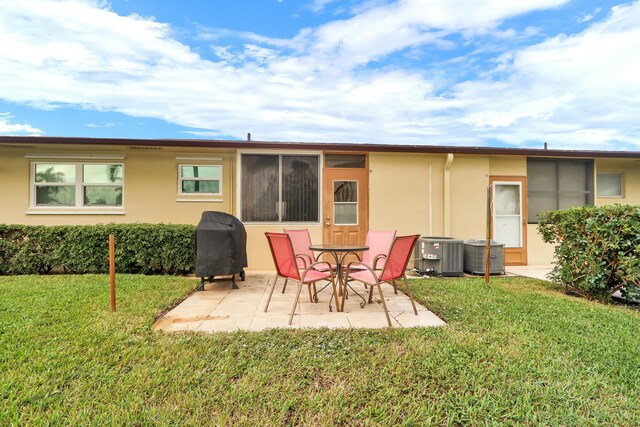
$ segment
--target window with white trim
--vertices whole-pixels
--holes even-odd
[[[597,172],[597,197],[616,197],[618,198],[623,197],[623,192],[622,187],[623,183],[622,178],[622,173],[616,172]]]
[[[246,222],[319,222],[319,170],[320,164],[319,155],[301,155],[241,154],[241,219]]]
[[[177,166],[179,170],[178,177],[178,193],[182,195],[196,195],[200,194],[213,195],[221,195],[221,186],[222,166],[218,165],[205,165],[181,164]]]
[[[31,189],[32,197],[31,203],[33,207],[123,207],[123,193],[124,165],[112,163],[68,163],[38,162],[32,164],[32,185]]]

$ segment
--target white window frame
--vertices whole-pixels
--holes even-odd
[[[602,171],[596,173],[596,197],[601,198],[624,198],[624,177],[622,172],[608,171]],[[602,175],[616,176],[619,177],[619,190],[620,190],[619,194],[613,195],[603,195],[598,193],[600,188],[599,183],[599,177]]]
[[[222,196],[223,174],[222,165],[218,164],[194,163],[179,163],[177,173],[178,196],[194,197],[201,196]],[[219,182],[219,192],[215,193],[207,192],[199,192],[195,193],[191,192],[182,192],[182,185],[183,181],[217,181]],[[217,168],[219,172],[219,179],[203,178],[182,178],[182,167],[210,167]]]
[[[287,150],[277,151],[261,150],[239,149],[237,153],[236,162],[237,198],[236,203],[236,210],[240,219],[245,225],[256,226],[265,226],[274,225],[278,226],[287,225],[291,225],[302,226],[307,225],[311,226],[321,224],[323,201],[323,172],[324,158],[322,152],[309,150],[301,150],[297,151]],[[246,221],[241,217],[242,213],[242,155],[273,155],[280,156],[280,169],[281,167],[281,156],[291,155],[310,156],[318,156],[318,220],[306,222],[268,221],[263,222],[259,221]]]
[[[70,161],[44,158],[41,160],[30,162],[30,206],[27,212],[29,214],[124,214],[125,192],[125,166],[123,162],[115,162],[106,160],[88,161]],[[58,185],[75,187],[75,206],[48,205],[36,205],[36,187],[39,185],[45,185],[54,186]],[[117,187],[122,188],[122,204],[119,206],[84,206],[84,187],[98,186]],[[39,183],[35,181],[36,167],[40,164],[65,165],[73,165],[75,168],[75,182],[71,182],[62,184],[54,183]],[[86,184],[84,181],[84,165],[117,165],[122,167],[122,183],[94,183]]]

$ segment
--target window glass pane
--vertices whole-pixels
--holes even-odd
[[[91,164],[85,164],[83,167],[84,183],[121,183],[123,180],[123,165]]]
[[[89,187],[85,187],[84,192],[84,206],[122,206],[122,187],[104,186],[91,186]]]
[[[498,215],[520,215],[520,188],[518,185],[502,184],[495,184],[494,206],[495,214]]]
[[[182,180],[182,193],[207,193],[220,194],[220,181],[200,181]]]
[[[318,179],[318,175],[319,163],[318,156],[282,156],[282,183],[283,221],[292,222],[313,222],[318,221],[319,200]]]
[[[75,183],[75,165],[71,164],[35,164],[35,182],[60,183]]]
[[[347,203],[343,204],[334,204],[334,224],[338,225],[357,224],[357,203]]]
[[[220,179],[220,166],[181,166],[181,176],[184,178],[199,178]]]
[[[622,175],[619,173],[597,173],[597,190],[598,196],[603,197],[622,197]]]
[[[75,186],[36,186],[36,206],[75,206]]]
[[[366,159],[365,155],[343,154],[325,154],[325,166],[329,168],[365,168],[366,164]]]
[[[333,185],[334,189],[334,202],[338,203],[347,202],[357,202],[358,199],[357,194],[357,181],[335,181]]]
[[[242,197],[242,221],[278,221],[279,190],[278,186],[279,176],[279,157],[276,155],[242,155]]]

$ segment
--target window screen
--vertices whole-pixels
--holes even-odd
[[[539,213],[544,211],[557,210],[589,205],[593,205],[593,160],[587,160],[528,159],[527,164],[528,208],[528,223],[537,223]]]
[[[242,178],[241,183],[241,202],[242,220],[249,222],[317,222],[319,217],[319,156],[275,155],[247,154],[242,156],[241,163]]]

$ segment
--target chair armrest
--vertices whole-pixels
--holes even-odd
[[[303,264],[303,268],[302,269],[306,270],[313,262],[313,261],[309,255],[305,254],[299,254],[295,256],[296,260],[301,260]]]
[[[388,256],[384,254],[380,254],[376,256],[373,261],[373,269],[376,270],[381,269],[383,266],[378,267],[378,261],[382,260],[383,262],[387,257]]]
[[[368,270],[375,275],[375,274],[371,266],[365,263],[358,261],[354,261],[349,263],[346,267],[346,271],[347,275],[348,276],[353,267],[362,267],[357,269],[355,270],[361,271],[364,269]]]

